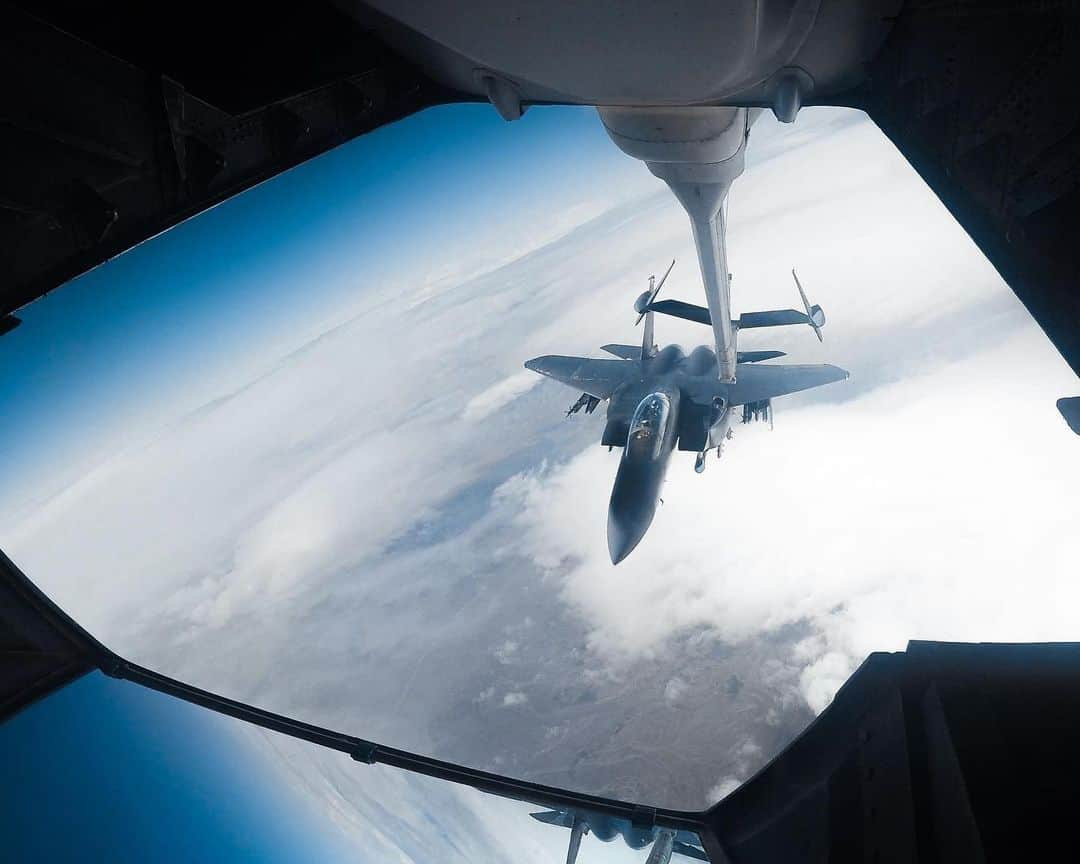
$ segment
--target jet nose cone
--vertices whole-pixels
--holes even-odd
[[[610,557],[614,565],[625,559],[638,545],[647,531],[653,519],[658,499],[659,487],[663,477],[663,465],[650,462],[643,464],[624,457],[617,473],[609,505],[607,534]]]
[[[607,535],[609,554],[613,565],[616,565],[626,558],[636,547],[644,535],[644,531],[624,514],[620,514],[612,508],[609,512]]]

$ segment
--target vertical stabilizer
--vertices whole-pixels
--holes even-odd
[[[638,314],[636,324],[640,324],[644,318],[645,324],[642,341],[641,357],[642,362],[656,355],[657,347],[655,342],[654,319],[654,314],[650,307],[664,284],[675,264],[674,258],[661,279],[657,282],[655,275],[649,277],[649,288],[638,297],[633,307]]]
[[[654,313],[651,309],[645,312],[641,352],[641,359],[645,360],[654,356],[658,350],[655,342],[654,323]],[[651,277],[650,281],[654,281],[655,277]]]

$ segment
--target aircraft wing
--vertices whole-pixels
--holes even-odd
[[[850,376],[847,371],[832,365],[780,365],[755,364],[738,366],[736,383],[727,386],[729,404],[737,405],[769,399],[846,379]]]
[[[640,372],[639,364],[626,360],[594,359],[556,355],[546,355],[529,360],[524,364],[526,368],[602,400],[609,398],[617,387]]]

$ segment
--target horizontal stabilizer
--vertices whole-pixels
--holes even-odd
[[[536,820],[547,824],[570,828],[573,824],[573,815],[566,811],[556,810],[530,813],[530,816]]]
[[[814,327],[815,323],[808,314],[792,309],[743,313],[738,320],[732,322],[733,326],[741,330],[777,326],[804,324]],[[654,312],[706,325],[711,325],[711,317],[708,308],[676,300],[665,300],[651,303],[646,309]]]
[[[736,382],[727,386],[728,401],[731,406],[766,400],[847,379],[849,375],[848,371],[832,365],[746,365],[738,367]]]
[[[809,325],[812,323],[810,317],[804,313],[791,309],[779,310],[743,313],[735,324],[740,330],[766,327],[805,324]]]
[[[711,325],[711,318],[707,308],[676,300],[665,300],[651,303],[646,309],[654,312],[706,325]]]
[[[786,352],[775,350],[761,350],[757,351],[737,352],[737,363],[753,363],[776,358],[786,356]]]
[[[638,360],[641,356],[641,347],[636,345],[612,344],[608,344],[601,347],[603,351],[626,360]]]

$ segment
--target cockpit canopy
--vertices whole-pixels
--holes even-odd
[[[655,461],[660,456],[665,435],[671,415],[671,405],[669,397],[665,393],[657,392],[646,396],[638,405],[631,420],[625,454],[627,456],[641,456]]]

